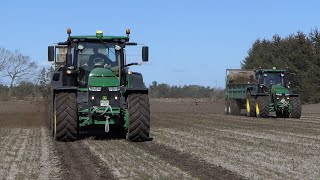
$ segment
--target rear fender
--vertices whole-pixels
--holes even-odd
[[[125,90],[126,94],[125,92],[126,96],[127,96],[134,93],[147,94],[148,94],[149,90],[148,88],[130,88]]]

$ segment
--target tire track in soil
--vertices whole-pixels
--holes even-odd
[[[168,147],[164,145],[151,142],[144,142],[142,143],[134,143],[133,145],[144,150],[149,153],[160,158],[177,167],[189,173],[194,177],[201,179],[209,179],[216,180],[231,179],[235,180],[240,179],[246,179],[240,175],[229,170],[222,168],[224,167],[214,165],[198,159],[189,154],[180,152],[174,149]]]
[[[115,179],[111,172],[103,162],[95,155],[91,151],[88,146],[81,141],[76,141],[74,142],[68,142],[70,143],[62,142],[55,142],[55,146],[56,152],[60,162],[60,168],[62,171],[63,179],[88,179],[92,180],[99,179]]]

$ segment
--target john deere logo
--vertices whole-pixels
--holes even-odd
[[[102,99],[103,100],[107,100],[107,96],[103,96]]]

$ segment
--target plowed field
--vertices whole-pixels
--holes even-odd
[[[320,105],[307,105],[303,107],[303,114],[301,119],[279,119],[271,117],[266,119],[249,118],[244,116],[228,116],[223,114],[224,102],[166,102],[157,102],[151,101],[151,133],[154,141],[139,143],[132,143],[122,139],[117,139],[88,137],[72,143],[53,142],[46,127],[47,115],[47,107],[45,102],[35,102],[17,101],[17,102],[0,102],[0,179],[318,179],[320,175]]]

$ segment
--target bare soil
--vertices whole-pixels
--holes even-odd
[[[0,179],[317,179],[320,175],[320,104],[303,106],[302,119],[284,119],[270,118],[264,119],[250,118],[243,116],[230,116],[224,115],[224,102],[194,101],[171,101],[167,102],[151,101],[151,133],[153,137],[153,141],[141,143],[132,143],[122,139],[103,138],[97,139],[88,137],[72,143],[54,142],[45,126],[48,119],[46,102],[20,101],[0,102]]]

